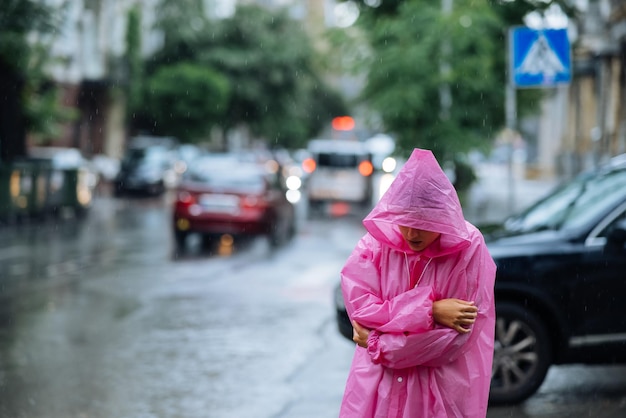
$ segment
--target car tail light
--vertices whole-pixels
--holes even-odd
[[[186,191],[180,191],[177,195],[177,204],[179,204],[185,206],[189,206],[196,203],[196,198],[190,193]]]
[[[256,209],[265,207],[267,204],[266,200],[262,196],[250,195],[245,197],[240,200],[240,207],[243,209]]]
[[[314,159],[312,158],[306,158],[302,163],[302,168],[305,172],[309,174],[316,170],[316,163]]]
[[[370,161],[364,160],[359,163],[358,169],[360,174],[366,177],[371,175],[373,172],[373,165]]]

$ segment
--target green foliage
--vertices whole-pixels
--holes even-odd
[[[21,86],[21,89],[2,92],[2,96],[7,103],[14,102],[19,104],[19,109],[12,110],[15,114],[10,121],[14,126],[4,128],[12,131],[13,141],[25,141],[23,132],[28,131],[36,141],[45,141],[59,134],[61,124],[74,119],[77,115],[74,111],[61,106],[58,88],[48,80],[43,69],[50,59],[46,35],[54,31],[59,23],[59,12],[43,2],[31,0],[4,0],[0,12],[0,77],[9,85]],[[29,43],[27,36],[33,33],[38,34]],[[9,96],[14,94],[18,96],[10,99]],[[23,121],[23,125],[18,127],[19,121]]]
[[[165,36],[165,49],[179,45],[183,43],[192,42],[203,35],[210,24],[205,16],[203,0],[161,0],[158,4],[156,12],[157,16],[157,20],[156,27],[162,30]]]
[[[147,88],[145,94],[144,105],[154,124],[154,133],[166,136],[174,136],[182,140],[191,142],[205,138],[211,128],[223,118],[228,98],[229,85],[227,79],[220,74],[208,68],[192,63],[179,63],[161,68],[147,80]]]
[[[457,172],[457,187],[461,192],[469,187],[475,178],[472,167],[465,162],[464,156],[472,149],[487,150],[505,122],[505,88],[507,81],[507,35],[510,27],[523,24],[523,17],[533,11],[541,13],[554,4],[559,4],[567,12],[571,12],[566,0],[521,0],[517,1],[493,0],[451,1],[451,11],[443,12],[441,1],[421,0],[398,0],[384,1],[377,7],[369,7],[366,0],[359,0],[361,13],[358,24],[367,39],[369,48],[365,53],[352,54],[357,63],[353,68],[366,72],[366,84],[361,99],[382,121],[386,129],[396,137],[399,152],[408,155],[414,147],[430,148],[440,161],[454,161]],[[543,93],[540,89],[518,90],[517,99],[518,117],[536,112]],[[354,37],[348,42],[343,41],[343,48],[361,52],[364,48],[355,48]]]
[[[448,15],[444,15],[438,2],[418,0],[404,2],[393,17],[378,16],[374,19],[365,17],[373,53],[368,63],[369,72],[362,99],[380,114],[387,129],[397,135],[399,148],[408,153],[415,147],[430,148],[442,160],[452,159],[455,154],[479,147],[501,126],[504,116],[504,71],[496,65],[496,56],[503,53],[494,41],[500,36],[501,28],[498,20],[485,1],[474,1],[469,5],[457,2],[453,11]],[[451,97],[450,107],[442,106],[441,89],[448,87]],[[442,71],[442,63],[448,63],[449,71]]]
[[[547,10],[553,6],[559,6],[569,17],[574,17],[575,11],[574,2],[567,0],[518,0],[514,1],[506,0],[489,0],[489,4],[500,17],[504,23],[505,27],[517,25],[521,25],[524,17],[529,13],[534,12],[542,14]]]
[[[40,1],[32,0],[3,0],[0,9],[0,64],[5,65],[11,68],[16,72],[26,73],[27,69],[30,48],[26,38],[27,34],[32,31],[36,31],[43,34],[52,32],[55,28],[57,16],[53,12],[51,8]]]
[[[368,70],[367,84],[362,100],[380,114],[386,127],[398,135],[400,148],[407,153],[415,146],[431,148],[441,159],[452,159],[457,152],[463,153],[472,148],[487,149],[494,135],[504,124],[504,94],[508,69],[506,60],[508,44],[507,34],[510,27],[523,24],[523,18],[530,12],[542,13],[554,5],[559,5],[568,15],[573,16],[574,10],[567,0],[492,0],[454,1],[449,15],[444,15],[441,1],[415,0],[383,1],[379,7],[369,7],[366,1],[360,0],[361,14],[359,25],[368,39],[371,53],[361,56],[358,68]],[[544,91],[538,89],[525,89],[517,91],[517,106],[518,118],[536,113]],[[449,86],[452,99],[448,117],[443,117],[440,94],[442,86]],[[445,75],[440,67],[445,61],[452,70]]]
[[[143,82],[143,62],[141,56],[141,13],[138,7],[133,7],[128,14],[128,18],[126,36],[126,51],[127,79],[128,86],[126,90],[128,101],[128,113],[130,118],[138,111],[141,105],[141,98]]]
[[[167,33],[164,48],[149,62],[148,71],[155,71],[161,66],[182,61],[193,62],[216,70],[227,78],[231,87],[230,99],[220,125],[226,130],[240,126],[247,126],[255,137],[266,139],[270,146],[293,148],[303,146],[309,138],[317,133],[332,117],[346,112],[346,107],[339,94],[328,87],[317,74],[313,64],[315,53],[306,34],[300,24],[281,12],[272,12],[258,6],[240,6],[231,18],[215,21],[197,22],[192,29],[179,33]],[[178,21],[182,18],[172,13],[163,26],[174,27],[173,21]]]
[[[26,101],[24,107],[24,114],[28,130],[36,142],[45,143],[61,135],[61,124],[73,121],[78,118],[78,113],[76,109],[60,106],[59,90],[47,84],[47,86],[28,92],[29,100]]]
[[[492,7],[500,9],[501,17],[510,24],[519,24],[524,16],[530,12],[536,11],[540,13],[548,9],[553,5],[557,5],[570,16],[573,15],[575,9],[571,0],[489,0],[489,3]],[[386,16],[394,16],[398,14],[400,7],[406,0],[381,0],[380,5],[376,6],[370,7],[367,0],[349,0],[360,4],[362,11],[377,17]],[[455,6],[464,4],[458,0],[454,2]]]
[[[247,123],[254,135],[267,138],[271,144],[289,148],[301,146],[335,115],[332,111],[340,111],[345,109],[339,95],[328,88],[316,74],[312,61],[314,51],[308,37],[299,24],[281,13],[272,13],[260,7],[239,7],[233,17],[220,22],[216,29],[216,42],[204,50],[201,59],[228,75],[234,88],[225,124],[228,128]]]

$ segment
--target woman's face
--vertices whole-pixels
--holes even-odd
[[[414,251],[422,251],[440,237],[440,233],[416,229],[404,226],[399,226],[399,230],[411,249]]]

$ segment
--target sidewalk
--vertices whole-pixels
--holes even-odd
[[[484,224],[501,222],[509,216],[520,211],[535,201],[549,193],[558,183],[558,179],[527,179],[523,174],[524,170],[518,167],[514,170],[511,176],[507,165],[488,163],[476,168],[478,178],[477,182],[473,185],[468,194],[464,208],[464,212],[466,219],[474,224]]]

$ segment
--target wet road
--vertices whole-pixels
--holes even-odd
[[[228,256],[228,250],[213,255],[192,242],[189,254],[174,259],[168,221],[169,209],[161,200],[101,199],[84,222],[67,221],[44,225],[3,229],[0,249],[2,286],[0,346],[0,417],[255,417],[326,416],[318,410],[298,411],[301,396],[332,396],[332,401],[310,402],[337,411],[345,369],[316,368],[314,381],[301,374],[331,343],[350,351],[332,327],[331,292],[337,272],[361,231],[352,222],[322,223],[301,228],[297,239],[288,247],[273,252],[263,239],[242,243]],[[341,384],[323,382],[333,375]]]
[[[289,246],[273,251],[263,239],[240,243],[234,248],[207,249],[192,241],[189,253],[175,258],[169,228],[169,207],[166,199],[112,199],[102,195],[86,219],[0,229],[0,418],[180,418],[192,417],[317,418],[336,417],[354,345],[339,336],[334,323],[331,294],[339,270],[361,234],[360,215],[301,222],[298,236]],[[488,417],[626,417],[626,367],[553,367],[538,394],[518,407],[490,409]]]

